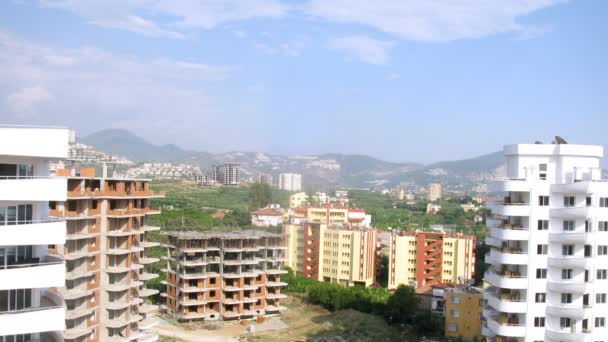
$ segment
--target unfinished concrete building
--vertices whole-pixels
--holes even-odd
[[[160,209],[150,209],[150,199],[165,196],[150,190],[148,180],[95,177],[95,169],[81,169],[77,172],[69,169],[57,169],[55,175],[67,177],[67,202],[52,202],[49,215],[65,219],[67,223],[67,244],[50,246],[51,251],[63,255],[66,261],[65,304],[65,330],[63,334],[64,341],[155,341],[157,336],[146,331],[156,322],[147,316],[159,306],[146,303],[146,297],[158,294],[158,290],[146,288],[144,282],[156,278],[156,274],[146,273],[144,266],[160,260],[146,256],[145,249],[159,244],[147,241],[147,232],[161,228],[148,226],[147,215],[160,213]]]
[[[281,234],[250,230],[227,233],[203,232],[173,232],[163,233],[167,238],[167,256],[162,258],[166,261],[166,278],[167,292],[160,295],[166,297],[165,310],[179,321],[244,319],[262,315],[276,314],[285,309],[280,301],[287,296],[281,293],[281,287],[287,285],[280,277],[288,272],[281,269],[285,261],[285,245]]]

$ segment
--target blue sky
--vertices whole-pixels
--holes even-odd
[[[155,143],[174,143],[183,147],[214,152],[242,150],[292,154],[335,152],[366,154],[388,160],[428,162],[469,157],[499,150],[503,144],[541,140],[548,142],[556,133],[575,143],[608,144],[605,131],[608,126],[608,2],[597,0],[468,0],[422,1],[390,0],[238,0],[174,1],[145,0],[45,0],[37,1],[3,1],[0,5],[0,122],[71,126],[83,135],[105,128],[126,128]]]

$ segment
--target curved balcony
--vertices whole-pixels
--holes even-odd
[[[555,218],[573,219],[577,218],[578,219],[583,219],[592,217],[594,213],[594,207],[573,207],[551,208],[550,211],[550,215]]]
[[[564,293],[568,293],[583,294],[587,292],[593,288],[592,284],[581,281],[568,281],[560,279],[556,281],[550,280],[547,281],[547,287],[549,290]]]
[[[527,180],[523,178],[521,179],[505,179],[494,182],[490,185],[491,192],[530,192],[532,188],[532,183],[527,181]]]
[[[593,259],[589,257],[569,256],[551,257],[551,255],[548,259],[549,266],[561,268],[585,268],[591,266],[593,263]]]
[[[530,203],[512,203],[494,202],[490,202],[486,205],[492,212],[493,214],[503,216],[507,216],[522,217],[530,215]]]
[[[549,326],[545,327],[545,332],[546,340],[549,341],[575,342],[592,342],[591,336],[592,337],[590,333],[582,332],[572,332],[572,329],[561,330],[559,327],[554,328]]]
[[[62,331],[65,327],[65,315],[64,304],[62,298],[56,294],[49,291],[44,291],[39,306],[32,307],[16,310],[0,312],[0,330],[3,334],[10,335],[36,333],[54,331]]]
[[[0,226],[0,239],[3,245],[37,245],[60,244],[65,244],[66,238],[66,222],[63,220],[50,220],[9,221],[9,225]]]
[[[490,246],[497,247],[497,248],[501,246],[502,242],[502,240],[501,240],[489,235],[487,235],[485,239],[485,243]]]
[[[593,241],[594,235],[593,233],[581,231],[549,231],[549,242],[564,243],[583,243]]]
[[[485,281],[495,286],[500,288],[511,289],[528,289],[528,281],[527,277],[516,274],[508,274],[500,275],[496,273],[492,270],[489,271],[484,274],[484,281]]]
[[[580,320],[584,318],[585,314],[585,309],[579,306],[575,306],[574,304],[553,304],[549,303],[547,306],[547,314],[556,317],[567,317]]]
[[[23,288],[36,288],[65,287],[65,261],[61,256],[47,255],[40,258],[34,258],[13,264],[3,265],[0,269],[0,290],[16,289]]]
[[[500,227],[494,227],[490,228],[490,235],[498,239],[505,240],[519,240],[526,241],[530,239],[530,234],[527,228],[510,226],[508,225],[504,225]]]
[[[489,258],[487,259],[490,263],[497,264],[524,265],[527,265],[529,262],[529,256],[527,253],[523,253],[520,249],[504,247],[500,249],[496,248],[492,248],[490,252]]]
[[[497,335],[508,337],[525,337],[526,333],[526,328],[524,324],[517,324],[505,322],[498,322],[495,317],[488,317],[487,322],[488,328],[492,331]]]
[[[499,295],[495,293],[491,292],[484,293],[484,297],[487,301],[489,305],[497,311],[509,313],[527,313],[527,305],[525,300],[519,299],[514,299],[510,296],[506,295]]]

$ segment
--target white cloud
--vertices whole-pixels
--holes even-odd
[[[231,108],[222,102],[220,95],[212,91],[233,73],[234,68],[227,66],[214,66],[196,62],[167,59],[146,60],[114,54],[103,50],[87,47],[69,49],[53,47],[23,40],[11,34],[0,31],[0,69],[4,73],[0,80],[0,111],[3,121],[9,123],[31,123],[69,126],[81,129],[86,126],[89,132],[112,126],[126,128],[143,135],[158,137],[166,141],[172,139],[166,133],[170,126],[185,137],[182,141],[192,139],[189,143],[198,144],[209,141],[212,147],[215,131],[200,135],[200,129],[210,122],[216,122],[218,126],[227,125],[222,119]],[[161,128],[148,124],[152,122],[164,122],[165,126]],[[246,116],[242,121],[250,124]]]
[[[342,50],[353,56],[359,60],[366,63],[379,65],[387,63],[389,58],[389,51],[395,44],[395,42],[378,40],[364,36],[349,36],[330,40],[328,46],[333,49]]]
[[[405,40],[426,41],[443,41],[478,38],[504,32],[518,32],[524,34],[529,30],[539,31],[535,28],[526,26],[516,19],[567,0],[445,0],[431,1],[409,0],[311,0],[305,7],[305,12],[310,15],[323,18],[333,22],[361,24],[388,33]]]
[[[242,39],[247,37],[247,32],[243,30],[233,30],[232,33],[238,38]]]
[[[31,87],[26,87],[8,95],[6,98],[6,103],[9,108],[12,112],[20,115],[30,111],[34,107],[39,103],[47,101],[52,99],[52,94],[46,89],[40,86],[35,86]]]
[[[251,19],[260,17],[275,18],[281,17],[287,13],[288,7],[277,0],[203,0],[183,0],[177,1],[163,0],[39,0],[43,6],[67,10],[85,18],[91,23],[100,26],[125,30],[149,36],[180,39],[184,38],[184,31],[191,28],[211,29],[228,22]]]
[[[397,80],[401,78],[401,75],[398,73],[395,72],[388,74],[386,78],[388,79],[386,80],[392,81]]]
[[[254,43],[254,47],[258,50],[266,54],[271,55],[280,55],[288,57],[299,57],[302,53],[305,46],[304,42],[296,41],[297,42],[279,44],[277,47],[271,46],[267,44],[259,42]]]

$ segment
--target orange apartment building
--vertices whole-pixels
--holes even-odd
[[[68,177],[67,202],[51,202],[50,216],[66,219],[67,225],[66,245],[49,246],[50,250],[63,255],[66,261],[66,282],[65,286],[66,328],[63,334],[65,341],[155,341],[158,337],[145,331],[155,323],[148,316],[157,306],[146,303],[146,298],[159,292],[145,287],[145,282],[159,276],[145,271],[145,265],[160,261],[146,256],[145,249],[159,244],[147,241],[147,232],[161,229],[147,225],[147,215],[160,214],[160,210],[150,208],[150,199],[164,197],[164,193],[157,193],[150,190],[148,180],[96,177],[94,169],[86,169],[77,172],[67,169],[57,169],[55,175]]]
[[[389,244],[389,279],[388,286],[389,290],[396,289],[400,284],[414,286],[419,293],[427,290],[433,285],[443,283],[459,283],[461,279],[472,279],[475,273],[475,252],[476,236],[468,236],[458,233],[436,232],[420,232],[402,232],[390,235]]]
[[[166,304],[162,307],[179,321],[245,319],[263,315],[275,314],[285,309],[280,301],[287,296],[281,293],[281,287],[287,285],[280,277],[287,272],[281,268],[285,260],[285,245],[281,235],[260,231],[251,230],[227,233],[203,232],[173,232],[163,233],[167,238],[167,256],[162,258],[166,261],[166,278],[167,292],[161,295],[166,298]]]

